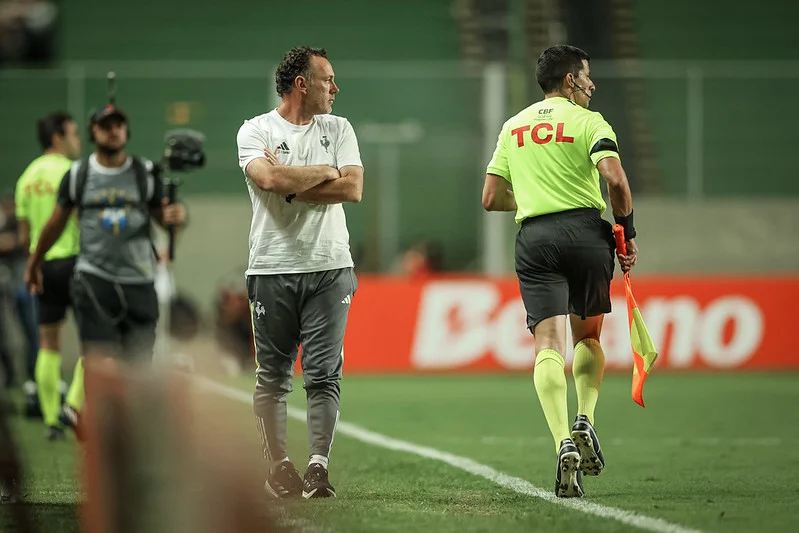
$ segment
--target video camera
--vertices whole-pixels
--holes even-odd
[[[155,165],[154,173],[162,176],[165,169],[176,173],[185,173],[202,168],[205,164],[206,159],[204,151],[204,144],[205,138],[203,134],[195,130],[189,129],[178,129],[168,131],[165,136],[166,145],[161,162]],[[163,178],[169,203],[174,203],[177,199],[177,189],[181,182],[180,178],[167,176]],[[171,227],[167,230],[169,234],[169,260],[174,259],[175,241],[175,229]]]
[[[195,130],[187,129],[180,129],[168,131],[165,136],[166,147],[163,156],[163,163],[166,168],[173,172],[187,172],[201,168],[205,165],[206,160],[204,150],[204,144],[205,138],[203,134]]]

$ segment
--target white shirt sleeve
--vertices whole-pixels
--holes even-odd
[[[363,167],[359,150],[358,142],[353,128],[349,121],[345,119],[342,122],[342,130],[338,136],[336,148],[336,165],[339,169],[345,166],[353,165]]]
[[[246,167],[252,161],[258,158],[264,158],[264,149],[267,145],[267,141],[265,133],[252,122],[245,122],[239,129],[237,136],[237,141],[239,165],[246,177]]]

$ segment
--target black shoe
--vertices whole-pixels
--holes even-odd
[[[555,488],[555,493],[557,497],[569,498],[574,497],[581,497],[584,495],[580,468],[580,452],[571,439],[563,439],[560,444],[560,448],[558,454],[558,459]]]
[[[79,441],[84,441],[83,427],[81,419],[80,413],[68,404],[64,404],[59,415],[59,422],[65,427],[72,429]]]
[[[571,432],[572,440],[579,449],[581,456],[581,471],[584,475],[593,476],[599,475],[605,467],[605,463],[598,437],[594,428],[585,415],[577,415]]]
[[[304,479],[302,496],[306,499],[317,498],[336,497],[335,491],[328,479],[328,472],[325,467],[317,463],[312,463],[308,468],[305,474]]]
[[[64,429],[58,426],[49,426],[46,431],[46,439],[52,442],[66,440],[66,435]]]
[[[264,487],[266,492],[274,498],[281,499],[296,497],[300,495],[302,491],[302,480],[292,462],[285,461],[275,466],[273,470],[268,474]]]
[[[33,381],[28,381],[23,386],[25,395],[24,410],[25,417],[31,419],[38,419],[42,418],[42,414],[36,385]]]

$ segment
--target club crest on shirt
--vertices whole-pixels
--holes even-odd
[[[330,144],[330,141],[326,135],[323,135],[320,141],[321,144],[325,150],[326,153],[328,153],[328,148]]]
[[[123,189],[108,188],[110,189],[103,189],[93,195],[93,201],[99,203],[107,203],[108,206],[101,209],[99,215],[101,226],[106,230],[117,236],[122,229],[128,228],[130,208],[127,204],[131,199],[129,194]]]
[[[123,208],[112,207],[101,210],[100,215],[101,223],[104,229],[111,232],[115,235],[118,235],[120,231],[128,226],[128,208],[124,207]]]

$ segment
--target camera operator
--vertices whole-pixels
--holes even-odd
[[[42,290],[41,267],[44,256],[63,230],[73,210],[77,210],[81,237],[72,287],[74,310],[86,363],[97,356],[117,357],[129,363],[148,362],[152,359],[159,309],[154,283],[154,277],[157,261],[150,232],[152,218],[165,228],[182,226],[186,217],[185,207],[179,203],[170,203],[164,196],[164,186],[158,171],[150,160],[129,155],[125,150],[130,134],[126,114],[112,104],[91,115],[89,137],[96,147],[89,159],[75,162],[62,180],[58,194],[58,204],[43,231],[36,249],[29,259],[26,271],[26,284],[35,294]]]

